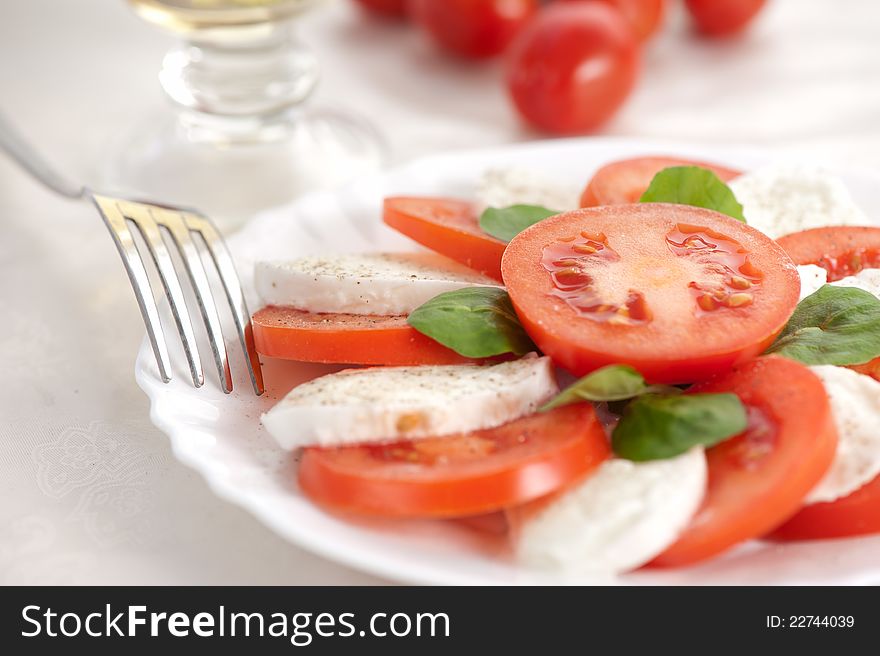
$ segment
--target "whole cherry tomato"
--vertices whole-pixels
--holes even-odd
[[[600,0],[619,9],[627,21],[632,27],[640,41],[646,41],[657,31],[661,24],[665,11],[665,0]],[[565,0],[567,1],[582,2],[586,0]]]
[[[553,133],[566,134],[587,132],[596,128],[609,119],[625,100],[635,84],[640,66],[639,46],[632,29],[618,10],[602,2],[583,1],[557,3],[544,8],[515,38],[507,54],[506,79],[508,90],[518,110],[534,126]]]
[[[539,5],[538,0],[409,0],[409,10],[414,20],[422,26],[442,48],[459,55],[472,58],[488,58],[502,53],[516,34],[537,10]]]
[[[765,5],[766,0],[686,0],[686,5],[699,31],[711,36],[727,36],[738,32],[745,28]]]
[[[406,17],[407,13],[407,0],[355,0],[362,8],[371,13],[385,17],[400,18]]]

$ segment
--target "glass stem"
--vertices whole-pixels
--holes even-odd
[[[180,126],[186,131],[188,140],[213,144],[275,141],[288,134],[294,119],[293,108],[309,96],[318,81],[318,68],[315,56],[295,39],[289,21],[264,27],[259,30],[235,30],[212,35],[195,37],[170,51],[165,57],[160,75],[160,82],[165,92],[179,109]]]

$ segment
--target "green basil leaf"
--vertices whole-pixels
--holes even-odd
[[[655,175],[648,188],[640,198],[640,202],[657,202],[681,204],[711,209],[728,215],[745,223],[742,205],[738,202],[730,188],[711,170],[695,166],[678,166],[664,169]]]
[[[506,291],[495,287],[469,287],[438,295],[413,311],[408,318],[408,323],[419,332],[464,356],[478,358],[510,353],[521,355],[537,349],[521,325]]]
[[[677,393],[681,391],[676,388],[663,385],[648,385],[642,375],[632,367],[627,365],[609,365],[593,372],[583,377],[568,387],[540,408],[542,412],[561,406],[582,401],[601,402],[610,402],[628,399],[648,393]]]
[[[743,432],[747,426],[747,412],[739,398],[731,393],[714,394],[647,395],[637,398],[628,405],[612,434],[612,449],[618,456],[635,461],[644,461],[671,458],[686,452],[696,445],[710,446]]]
[[[810,365],[828,364],[833,365],[863,364],[880,355],[880,300],[871,293],[857,288],[825,285],[799,303],[784,329],[767,351]]]
[[[519,233],[534,224],[559,212],[539,206],[519,204],[503,208],[490,207],[484,210],[479,219],[479,225],[483,231],[498,239],[508,242]]]

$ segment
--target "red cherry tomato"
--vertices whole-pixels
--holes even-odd
[[[538,9],[538,0],[410,0],[409,11],[414,20],[424,28],[442,48],[459,55],[472,58],[488,58],[502,53],[516,34]]]
[[[639,41],[646,41],[657,31],[661,24],[665,13],[665,0],[600,0],[618,9],[633,29]],[[585,0],[566,0],[570,2],[582,2]]]
[[[608,120],[623,103],[635,84],[640,64],[638,43],[632,29],[619,11],[601,2],[565,2],[552,5],[542,10],[515,38],[507,54],[506,79],[508,90],[516,107],[526,120],[540,129],[559,134],[581,133],[593,130]]]
[[[403,18],[407,15],[407,0],[355,0],[360,6],[370,13],[386,17]]]
[[[765,0],[686,0],[686,5],[699,31],[712,36],[727,36],[743,30],[759,12],[765,4]]]

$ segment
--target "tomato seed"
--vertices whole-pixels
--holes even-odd
[[[718,303],[711,295],[707,294],[702,294],[697,300],[698,305],[702,310],[707,311],[712,311],[718,308]]]
[[[739,307],[747,305],[752,303],[753,299],[753,295],[746,293],[737,293],[729,296],[727,303],[729,307]]]
[[[739,267],[739,271],[745,276],[752,278],[759,279],[763,277],[762,272],[747,258],[743,264]]]
[[[745,278],[738,276],[733,276],[730,281],[729,285],[736,289],[742,290],[749,289],[753,284]]]
[[[567,287],[587,285],[592,282],[592,278],[577,267],[569,267],[555,272],[554,277],[557,284]]]

